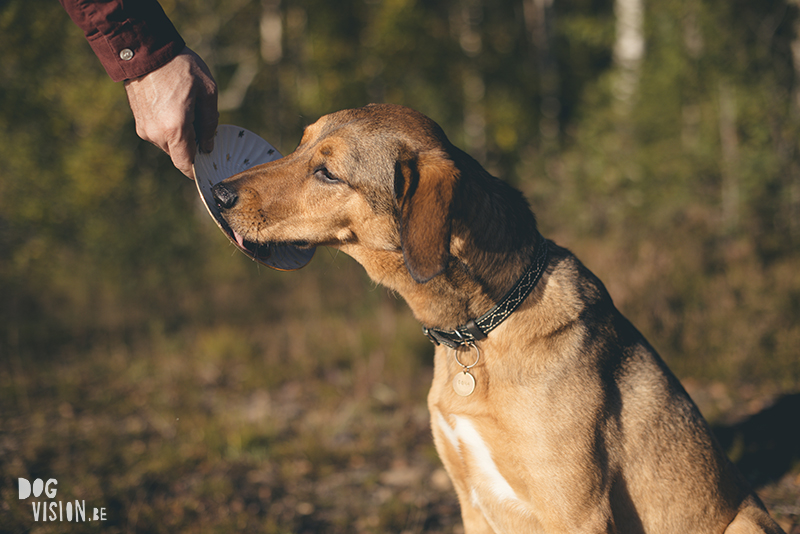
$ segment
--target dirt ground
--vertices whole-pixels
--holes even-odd
[[[16,356],[0,368],[0,496],[0,533],[98,532],[111,533],[206,532],[314,533],[462,533],[457,499],[432,445],[425,399],[432,372],[427,359],[396,358],[366,343],[365,357],[351,361],[332,353],[325,363],[303,358],[284,360],[286,345],[272,351],[225,327],[200,334],[158,335],[145,342],[93,346],[85,352],[70,350],[36,362]],[[683,381],[704,412],[714,414],[715,431],[787,533],[800,534],[800,461],[797,418],[800,394],[767,399],[756,391],[735,395],[722,385]],[[105,521],[76,523],[33,521],[34,497],[18,500],[17,478],[58,480],[58,493],[51,501],[84,501],[88,509],[104,508]],[[411,347],[411,352],[427,350],[424,345]],[[274,332],[263,335],[274,345]],[[303,344],[299,351],[318,350]]]

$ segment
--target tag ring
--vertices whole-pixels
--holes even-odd
[[[479,362],[480,358],[480,350],[474,342],[469,342],[464,345],[470,348],[474,349],[476,352],[476,359],[472,364],[468,365],[463,364],[460,360],[458,353],[459,348],[453,349],[454,357],[459,366],[461,366],[464,370],[468,370],[474,367]]]

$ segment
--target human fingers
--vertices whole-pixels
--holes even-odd
[[[216,92],[212,95],[206,94],[198,97],[195,103],[195,111],[194,126],[197,143],[201,151],[208,153],[212,151],[214,146],[214,137],[218,124],[217,97]]]
[[[219,115],[218,108],[218,91],[216,83],[207,66],[199,56],[187,48],[185,51],[194,59],[193,71],[195,76],[195,81],[193,94],[194,98],[194,126],[198,147],[204,152],[211,152],[213,148],[214,138],[218,124]]]

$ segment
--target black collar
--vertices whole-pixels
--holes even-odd
[[[522,276],[513,287],[496,306],[477,319],[473,319],[453,331],[423,327],[423,333],[436,345],[443,344],[454,349],[486,338],[488,334],[514,312],[535,287],[546,267],[548,256],[548,242],[540,235],[538,239],[538,250],[535,258]]]

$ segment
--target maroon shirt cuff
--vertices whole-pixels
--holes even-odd
[[[156,0],[59,0],[74,22],[83,30],[87,40],[112,80],[117,81],[140,77],[153,71],[169,62],[183,50],[185,43]]]

